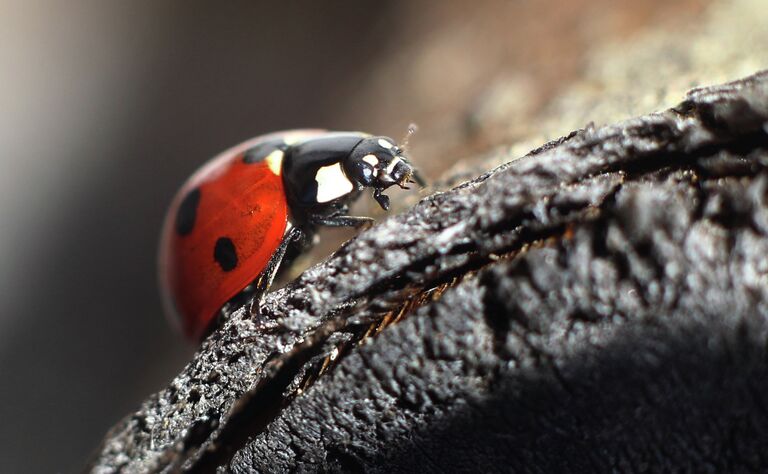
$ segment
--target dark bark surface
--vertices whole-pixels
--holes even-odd
[[[686,471],[736,472],[768,469],[768,351],[768,74],[762,73],[732,84],[695,90],[675,109],[611,126],[581,130],[448,192],[427,197],[412,209],[366,231],[284,289],[271,293],[255,315],[240,311],[209,338],[182,373],[109,433],[90,466],[96,472],[190,471],[418,471],[545,472]]]

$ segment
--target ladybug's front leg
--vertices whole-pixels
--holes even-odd
[[[334,216],[318,217],[312,217],[311,222],[316,225],[320,225],[332,227],[351,227],[358,228],[372,225],[375,221],[373,218],[361,216],[339,215],[332,215]]]
[[[348,215],[349,211],[349,205],[343,202],[337,202],[323,212],[310,213],[307,219],[309,223],[315,226],[342,227],[352,227],[354,228],[369,227],[375,220],[369,217]]]

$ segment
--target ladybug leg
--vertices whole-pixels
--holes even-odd
[[[236,310],[245,305],[250,303],[249,313],[253,313],[260,305],[263,298],[268,290],[271,286],[290,245],[301,240],[305,234],[297,227],[293,227],[284,237],[280,245],[276,250],[270,259],[265,268],[258,277],[239,293],[227,302],[221,309],[218,316],[215,320],[214,327],[218,326],[232,315]]]
[[[279,270],[288,249],[294,243],[299,242],[304,238],[304,234],[298,227],[293,227],[284,237],[280,245],[270,259],[265,268],[256,280],[248,287],[250,290],[250,304],[249,313],[253,314],[254,310],[259,307],[266,293],[271,286]]]
[[[375,220],[369,217],[360,216],[338,215],[333,216],[322,217],[316,216],[311,219],[312,224],[333,227],[352,227],[357,228],[369,226],[375,222]]]
[[[254,283],[256,293],[261,295],[258,297],[259,303],[266,292],[271,286],[283,260],[287,250],[290,245],[301,240],[303,236],[303,232],[298,227],[292,227],[284,237],[280,245],[270,259],[266,267]]]
[[[307,219],[311,224],[316,226],[339,227],[351,227],[355,228],[368,227],[373,224],[374,220],[369,217],[348,215],[349,211],[349,206],[344,203],[335,203],[329,212],[310,214]]]
[[[388,210],[390,206],[390,198],[382,193],[382,190],[378,188],[374,190],[373,195],[374,199],[378,202],[382,209]]]

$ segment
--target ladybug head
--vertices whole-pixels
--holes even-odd
[[[381,192],[394,185],[407,189],[407,184],[418,178],[414,173],[414,169],[408,162],[401,149],[389,137],[369,137],[362,140],[352,151],[343,164],[345,174],[358,188],[367,187],[374,189],[374,197],[383,209],[389,209],[389,198]]]

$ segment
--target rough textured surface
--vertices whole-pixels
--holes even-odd
[[[453,190],[426,198],[411,210],[370,229],[284,289],[271,294],[255,316],[239,313],[208,339],[180,376],[109,433],[92,465],[93,471],[268,471],[299,470],[584,472],[622,470],[733,471],[768,468],[763,450],[766,440],[766,353],[768,285],[768,172],[768,73],[733,83],[694,91],[673,110],[606,127],[583,129]],[[389,328],[378,322],[401,316],[401,308],[413,313]]]
[[[687,91],[694,87],[725,82],[748,75],[768,66],[768,48],[761,46],[768,44],[768,12],[762,0],[728,0],[713,2],[698,15],[682,15],[676,24],[664,25],[659,21],[637,33],[623,35],[621,39],[605,42],[596,41],[584,49],[584,56],[578,76],[561,82],[555,92],[545,93],[544,106],[532,106],[530,97],[541,96],[540,82],[525,68],[518,68],[513,76],[499,79],[471,112],[468,122],[475,133],[506,148],[512,147],[512,155],[522,155],[535,146],[590,123],[602,125],[674,106]],[[488,162],[499,164],[507,159],[504,153],[490,157]],[[676,17],[663,14],[669,21]],[[467,167],[466,163],[460,162],[458,166]],[[645,3],[653,11],[659,11]]]

